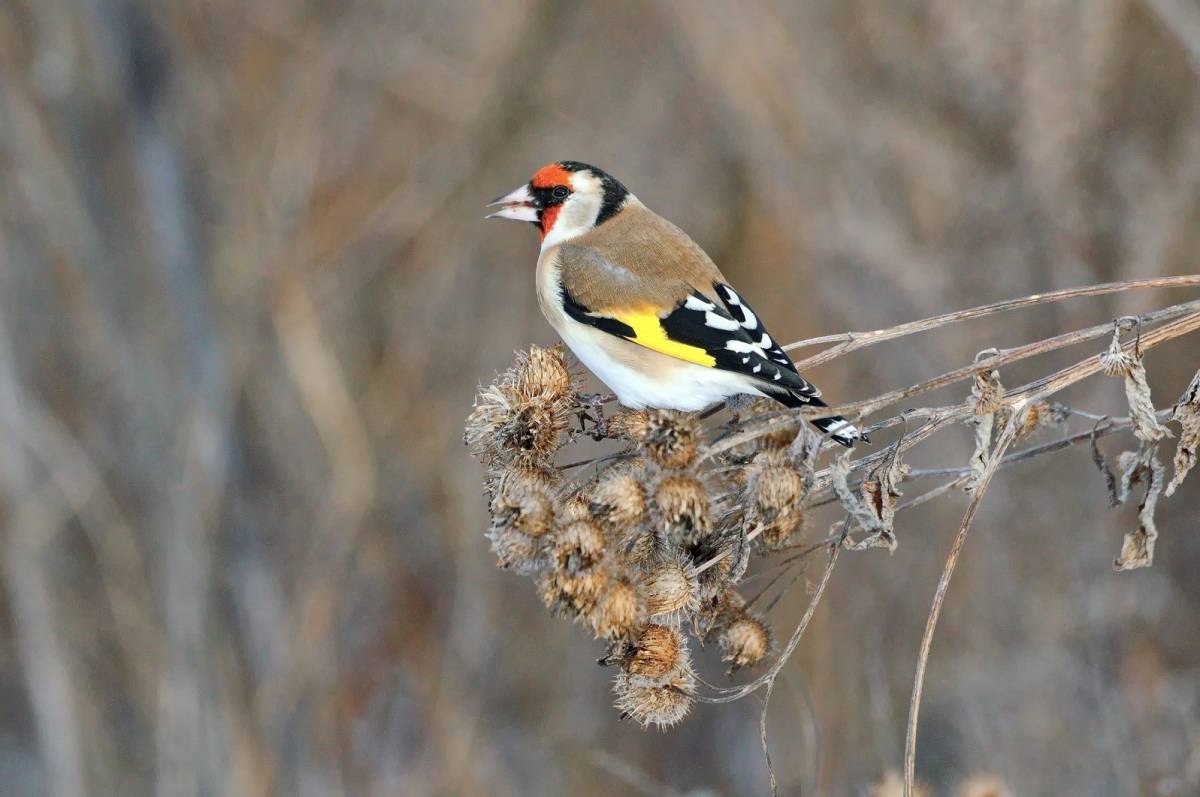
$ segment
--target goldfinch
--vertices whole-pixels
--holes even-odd
[[[616,179],[594,166],[563,160],[540,168],[528,183],[490,203],[499,208],[487,217],[532,222],[542,237],[536,273],[537,296],[544,315],[578,359],[615,393],[621,404],[637,410],[644,407],[696,411],[740,393],[767,396],[789,407],[826,406],[818,389],[799,375],[790,359],[769,334],[748,304],[728,283],[711,259],[687,234],[646,207]],[[841,444],[851,446],[862,434],[842,417],[816,419],[813,424]]]

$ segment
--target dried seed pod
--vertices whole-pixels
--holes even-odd
[[[1025,412],[1020,419],[1021,425],[1016,434],[1016,440],[1023,439],[1043,429],[1062,426],[1070,416],[1069,408],[1057,402],[1037,401],[1027,406]]]
[[[724,654],[722,660],[730,663],[730,673],[745,667],[754,666],[764,659],[771,649],[771,637],[769,629],[763,621],[756,617],[746,614],[730,623],[723,631],[720,638],[720,646]]]
[[[574,392],[574,381],[565,360],[565,351],[561,343],[549,348],[531,346],[527,353],[519,354],[515,368],[517,389],[526,397],[555,401],[567,400]]]
[[[664,410],[652,410],[637,419],[631,419],[621,427],[629,437],[640,444],[651,461],[663,468],[670,470],[678,470],[689,466],[695,461],[699,448],[700,430],[694,415],[680,412]]]
[[[1120,323],[1114,326],[1113,334],[1108,349],[1100,357],[1100,364],[1103,371],[1107,376],[1113,377],[1124,376],[1128,374],[1132,368],[1135,359],[1133,355],[1125,351],[1120,341]]]
[[[641,573],[649,571],[657,561],[670,554],[672,547],[663,530],[655,528],[648,528],[639,531],[621,545],[622,558],[631,570]]]
[[[618,675],[614,683],[615,706],[623,718],[630,717],[644,727],[654,725],[661,729],[673,727],[685,718],[689,711],[692,701],[691,693],[694,688],[694,678],[682,675],[662,685],[644,685],[622,674]]]
[[[1102,369],[1108,376],[1124,376],[1124,385],[1132,423],[1132,431],[1138,439],[1147,442],[1154,442],[1170,436],[1170,432],[1158,422],[1152,400],[1142,357],[1136,343],[1131,352],[1124,349],[1120,341],[1121,323],[1120,320],[1115,326],[1108,350],[1100,357]]]
[[[627,579],[612,579],[598,600],[588,613],[588,619],[597,638],[612,639],[629,638],[637,630],[641,615],[637,590]]]
[[[579,521],[588,521],[592,520],[592,515],[588,501],[585,497],[576,495],[570,498],[562,505],[560,515],[560,520],[564,525]]]
[[[807,484],[802,474],[780,457],[765,456],[760,454],[752,465],[747,486],[749,515],[748,519],[751,524],[763,526],[762,538],[767,548],[777,548],[789,541],[802,527],[804,519],[802,505],[807,493]]]
[[[479,390],[474,408],[467,421],[464,439],[474,456],[490,468],[509,464],[536,465],[550,462],[577,406],[561,349],[541,349],[535,346],[526,353],[519,353],[515,364],[487,387]]]
[[[694,634],[703,641],[708,641],[713,635],[722,630],[732,622],[744,615],[745,600],[735,589],[728,588],[723,592],[711,598],[705,598],[691,625]]]
[[[626,468],[613,468],[598,483],[590,497],[590,506],[593,514],[616,526],[631,526],[640,523],[645,516],[646,502],[646,492],[637,475],[633,470]]]
[[[756,439],[763,450],[780,450],[787,449],[796,439],[798,432],[797,422],[787,418],[783,423],[771,427],[770,431]]]
[[[642,591],[648,616],[659,622],[674,624],[694,614],[699,607],[699,587],[695,567],[675,556],[658,561],[651,566],[642,583]]]
[[[465,440],[474,455],[489,467],[511,464],[534,465],[548,463],[558,448],[561,433],[567,429],[570,417],[570,407],[560,402],[548,402],[523,399],[508,387],[493,385],[480,392],[475,408],[468,419]]]
[[[596,567],[583,573],[572,574],[557,570],[542,574],[536,579],[537,594],[542,601],[555,615],[578,617],[590,613],[602,597],[609,582],[609,577],[603,568]]]
[[[670,476],[662,480],[656,489],[654,499],[671,539],[682,545],[690,545],[708,536],[711,526],[708,497],[703,484],[697,479],[686,476]]]
[[[690,671],[690,659],[685,639],[679,629],[652,623],[644,626],[638,634],[636,641],[625,650],[621,658],[622,669],[631,676],[652,683],[661,683],[675,672],[683,670]]]
[[[598,564],[604,555],[605,545],[604,535],[596,524],[588,520],[576,520],[567,524],[557,536],[555,547],[556,568],[564,574],[574,575],[590,570]]]
[[[488,536],[491,541],[491,548],[497,559],[497,566],[502,569],[509,570],[522,574],[530,574],[544,568],[546,564],[543,547],[539,540],[510,528],[502,528],[489,531]]]
[[[539,537],[548,533],[553,527],[554,513],[554,499],[545,476],[535,471],[512,470],[505,473],[501,478],[490,506],[494,528],[510,528],[532,537]]]
[[[648,434],[650,410],[624,410],[615,414],[609,419],[608,426],[609,432],[612,437],[629,440],[638,443],[642,442]]]

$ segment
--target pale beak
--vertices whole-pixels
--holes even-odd
[[[526,185],[525,185],[489,203],[488,207],[500,205],[500,209],[490,214],[485,218],[498,218],[532,222],[539,222],[539,211],[535,204],[534,198]]]

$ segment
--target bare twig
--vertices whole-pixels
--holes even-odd
[[[919,718],[919,710],[926,668],[934,634],[948,587],[972,521],[1001,459],[1005,451],[1015,438],[1019,426],[1022,403],[1018,404],[1018,411],[1013,413],[1006,427],[997,441],[983,470],[975,475],[972,496],[962,520],[943,569],[931,606],[920,648],[910,703],[905,746],[905,797],[912,797],[915,777],[916,736]]]
[[[1200,286],[1200,274],[1174,277],[1154,278],[1106,283],[1032,295],[989,304],[906,323],[876,331],[844,333],[839,344],[796,363],[798,369],[810,368],[851,352],[890,340],[956,323],[1017,309],[1075,298],[1103,295],[1137,289],[1193,287]],[[800,341],[784,346],[785,350],[805,347],[825,339],[814,341]]]

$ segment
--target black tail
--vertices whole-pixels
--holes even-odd
[[[852,447],[857,440],[870,441],[855,426],[841,416],[816,419],[812,421],[813,425],[843,446]],[[772,393],[771,397],[788,407],[816,406],[821,408],[828,405],[818,397],[789,392],[787,393]]]

